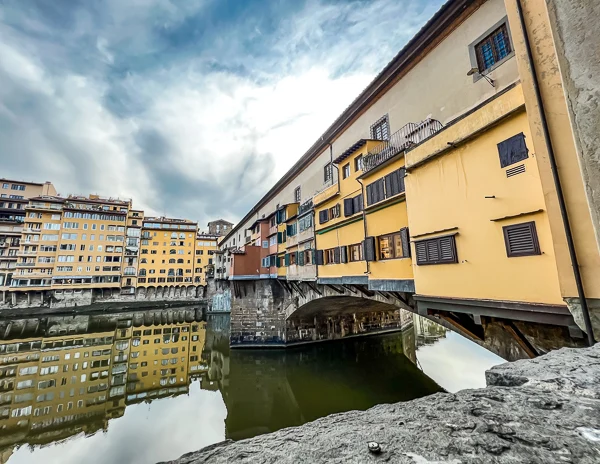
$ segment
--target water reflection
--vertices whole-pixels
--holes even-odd
[[[229,350],[228,315],[212,315],[204,322],[194,310],[182,309],[164,313],[151,311],[98,316],[55,317],[14,321],[0,321],[0,425],[0,463],[106,463],[148,463],[175,458],[186,452],[229,438],[241,439],[303,423],[337,412],[368,408],[378,404],[409,400],[445,389],[454,390],[458,382],[469,388],[483,378],[483,370],[475,371],[492,360],[482,348],[464,344],[438,325],[415,317],[415,327],[400,333],[322,343],[285,350]],[[457,349],[468,358],[468,366],[457,366]]]

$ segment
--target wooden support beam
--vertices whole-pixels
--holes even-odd
[[[357,294],[357,291],[352,289],[351,286],[347,285],[341,285],[350,292],[354,294]]]
[[[318,285],[314,285],[310,282],[306,281],[305,283],[314,291],[319,295],[321,296],[324,294],[318,289]]]
[[[326,286],[330,288],[339,294],[343,294],[344,292],[333,285],[329,284],[326,284]]]
[[[476,333],[463,325],[460,321],[456,319],[450,314],[444,314],[438,313],[436,315],[454,327],[460,332],[464,333],[470,337],[484,342],[484,337]]]
[[[534,358],[539,356],[539,354],[535,348],[530,343],[522,333],[516,326],[512,321],[502,321],[500,323],[507,332],[514,338],[517,343],[526,353],[530,358]]]

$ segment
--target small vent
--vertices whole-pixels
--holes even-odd
[[[526,165],[522,164],[513,168],[507,169],[506,174],[507,178],[520,174],[525,172],[525,166]]]
[[[541,254],[535,223],[534,221],[526,223],[518,224],[503,227],[507,256],[510,257],[537,255]]]

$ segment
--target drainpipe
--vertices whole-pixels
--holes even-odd
[[[527,32],[522,6],[521,0],[516,0],[517,7],[520,23],[524,37],[524,42],[531,71],[536,100],[539,110],[545,144],[547,148],[555,187],[557,193],[560,211],[564,229],[566,235],[568,248],[579,299],[581,305],[587,336],[589,346],[594,346],[594,335],[582,279],[568,215],[562,187],[558,171],[553,144],[549,135],[549,131],[543,102],[540,91],[538,78],[532,54],[531,46]]]
[[[368,235],[368,231],[366,213],[364,209],[365,189],[365,187],[361,179],[357,178],[357,180],[361,186],[361,191],[363,202],[363,208],[362,213],[363,217],[364,237],[365,241]],[[365,274],[370,274],[370,262],[366,260],[366,256],[365,258],[366,268]]]

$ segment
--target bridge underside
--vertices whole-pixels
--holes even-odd
[[[214,295],[213,301],[231,309],[231,328],[230,343],[232,347],[285,346],[403,329],[411,323],[413,312],[429,318],[471,339],[507,359],[533,357],[563,346],[583,346],[583,339],[567,309],[498,302],[432,299],[406,292],[369,290],[367,286],[346,284],[340,285],[273,280],[227,281],[216,282],[215,288],[209,291]],[[227,305],[223,305],[223,299],[228,299]]]

